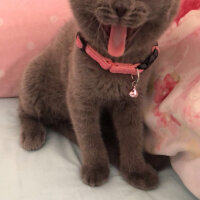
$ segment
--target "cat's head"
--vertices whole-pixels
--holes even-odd
[[[131,51],[135,48],[141,48],[144,46],[152,45],[161,35],[169,25],[174,17],[178,9],[180,0],[70,0],[72,9],[81,33],[86,39],[91,44],[97,49],[105,52],[114,57],[118,57],[122,56],[126,53]]]

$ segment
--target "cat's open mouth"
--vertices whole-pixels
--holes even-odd
[[[134,38],[141,27],[140,27],[133,29],[124,26],[118,25],[108,25],[103,27],[106,33],[107,34],[109,39],[108,40],[108,52],[111,56],[115,57],[119,57],[123,55],[125,51],[127,41]]]

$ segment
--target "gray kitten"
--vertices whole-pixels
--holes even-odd
[[[116,141],[119,148],[119,168],[124,178],[132,185],[141,189],[149,189],[153,188],[157,185],[158,181],[157,173],[150,165],[145,162],[143,155],[143,118],[142,114],[143,104],[143,99],[151,71],[151,69],[146,70],[142,73],[138,87],[139,94],[138,98],[132,99],[129,95],[132,80],[130,75],[114,74],[104,70],[92,59],[75,45],[75,36],[78,31],[91,46],[102,55],[111,59],[115,62],[130,63],[136,63],[141,62],[149,55],[152,47],[171,22],[177,11],[179,4],[179,0],[70,0],[75,19],[66,24],[55,39],[43,53],[31,62],[24,75],[20,95],[20,106],[19,111],[22,128],[21,141],[23,148],[27,150],[35,150],[40,148],[45,143],[46,135],[46,131],[45,126],[51,127],[58,131],[79,145],[82,153],[82,166],[81,175],[84,182],[91,186],[97,186],[103,184],[107,179],[109,175],[109,157],[112,162],[110,155],[115,152],[102,136],[100,121],[105,110],[111,118],[116,136]],[[121,29],[118,27],[122,27],[128,32],[125,38],[120,32]],[[118,34],[118,42],[124,44],[124,46],[115,42]],[[113,25],[117,25],[118,29],[113,30]],[[105,137],[109,137],[109,131]]]

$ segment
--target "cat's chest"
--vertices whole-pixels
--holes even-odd
[[[76,57],[75,62],[74,76],[76,76],[76,80],[80,83],[79,87],[82,87],[78,89],[84,90],[87,95],[91,96],[95,96],[102,99],[114,100],[124,98],[132,98],[128,95],[132,89],[132,84],[133,80],[130,74],[124,75],[125,74],[120,74],[112,73],[108,70],[106,70],[102,69],[100,65],[96,62],[87,56],[79,52]],[[136,76],[135,79],[137,78]]]
[[[107,71],[103,73],[102,72],[103,76],[96,82],[95,90],[103,97],[107,97],[110,99],[114,99],[124,97],[128,97],[130,91],[132,86],[131,80],[131,76],[127,75],[112,74],[111,72]]]

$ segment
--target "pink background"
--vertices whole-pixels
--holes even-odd
[[[44,49],[53,36],[55,35],[57,31],[65,22],[69,18],[70,14],[69,4],[68,6],[67,0],[44,0],[40,1],[30,0],[1,0],[0,3],[0,97],[12,97],[18,95],[19,84],[21,79],[22,73],[24,69],[27,65],[31,58],[32,58]]]
[[[40,1],[28,0],[1,0],[0,3],[0,97],[11,97],[18,96],[19,89],[22,76],[24,70],[30,60],[44,49],[52,38],[54,37],[60,27],[70,18],[71,14],[68,2],[68,0],[44,0]],[[188,12],[191,8],[196,9],[200,8],[200,0],[182,0],[182,8],[177,17],[176,22]]]

